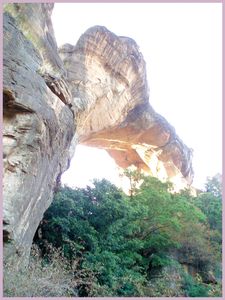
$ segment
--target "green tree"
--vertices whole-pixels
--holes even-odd
[[[212,177],[207,177],[207,180],[205,186],[206,192],[212,193],[213,195],[217,197],[221,197],[222,195],[222,177],[219,173]]]
[[[194,199],[194,203],[196,207],[197,207],[204,213],[206,217],[207,236],[208,244],[209,249],[210,247],[211,258],[209,263],[209,267],[217,274],[216,277],[221,279],[221,269],[222,247],[222,188],[221,175],[218,174],[213,177],[207,179],[206,186],[206,192],[201,193]]]
[[[136,213],[129,204],[129,198],[122,192],[109,182],[105,180],[99,181],[95,180],[93,188],[80,189],[62,188],[56,195],[52,205],[45,214],[41,225],[42,235],[42,239],[39,244],[46,240],[51,243],[56,247],[62,247],[65,256],[72,260],[78,256],[83,257],[80,261],[80,267],[86,270],[88,268],[95,272],[100,286],[108,287],[103,291],[109,295],[141,295],[140,282],[144,282],[145,278],[142,273],[143,267],[142,257],[138,252],[142,247],[142,243],[132,235],[135,230],[135,225],[131,222],[136,217]],[[86,296],[83,286],[79,294]]]
[[[56,248],[60,248],[72,265],[74,261],[78,262],[78,268],[81,272],[95,274],[95,280],[91,289],[82,279],[82,284],[78,288],[78,296],[144,296],[148,285],[148,281],[161,272],[164,268],[182,257],[185,263],[195,266],[196,270],[206,270],[208,265],[215,264],[219,260],[219,256],[213,259],[214,251],[221,243],[217,238],[221,236],[218,232],[219,224],[212,217],[213,212],[207,213],[201,194],[197,199],[193,197],[186,191],[175,194],[170,193],[172,187],[170,183],[163,183],[156,178],[144,176],[136,171],[127,171],[126,175],[130,178],[132,194],[128,196],[107,180],[93,180],[93,187],[88,187],[84,189],[72,189],[68,187],[62,188],[55,196],[53,203],[46,212],[39,229],[42,233],[42,238],[36,240],[42,250],[43,255],[48,254],[48,246],[50,242]],[[161,280],[155,292],[160,293]],[[213,197],[217,197],[209,192],[206,197]],[[214,212],[219,212],[219,207],[214,206]],[[195,287],[199,291],[195,293],[201,294],[201,288]],[[212,240],[216,240],[213,245]],[[178,257],[174,256],[174,252]]]

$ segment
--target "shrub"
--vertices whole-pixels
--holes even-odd
[[[208,293],[210,289],[208,285],[202,283],[201,278],[202,277],[196,276],[196,279],[194,278],[190,275],[186,273],[186,275],[184,272],[183,279],[183,288],[185,292],[185,295],[189,297],[207,297],[209,296]]]
[[[145,289],[145,296],[152,297],[179,297],[184,296],[184,292],[182,288],[182,268],[179,264],[174,261],[174,264],[171,259],[170,265],[165,266],[159,271],[154,274]]]
[[[62,255],[61,251],[52,248],[51,253],[48,257],[40,258],[36,250],[33,249],[32,252],[29,265],[25,268],[20,270],[15,269],[15,264],[10,262],[4,266],[4,296],[7,297],[60,297],[62,296],[67,297],[76,297],[82,284],[89,285],[94,285],[93,273],[81,271],[82,273],[77,269],[78,261],[73,261],[72,266]]]

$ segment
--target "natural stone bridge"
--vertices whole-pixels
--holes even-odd
[[[190,184],[192,180],[191,151],[176,134],[175,129],[161,116],[154,111],[149,102],[149,98],[145,62],[135,41],[126,37],[118,37],[104,27],[96,26],[86,31],[75,46],[67,44],[58,49],[56,44],[50,16],[53,8],[53,4],[6,4],[4,8],[4,92],[3,96],[4,112],[4,130],[3,135],[4,151],[4,259],[16,254],[22,258],[28,256],[34,234],[44,212],[51,203],[54,191],[60,181],[60,176],[68,167],[76,145],[81,144],[106,149],[120,167],[125,168],[132,165],[164,180],[169,179],[177,184]]]

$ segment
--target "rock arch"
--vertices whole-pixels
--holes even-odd
[[[7,4],[4,8],[4,94],[3,98],[4,110],[4,130],[3,134],[4,146],[4,239],[5,259],[15,254],[22,258],[28,255],[34,234],[44,212],[51,203],[53,193],[62,173],[67,169],[77,143],[105,149],[115,160],[118,165],[125,169],[132,164],[154,176],[166,179],[177,179],[186,184],[190,184],[193,176],[191,161],[192,152],[176,134],[175,129],[161,116],[154,111],[150,104],[144,59],[136,43],[130,38],[117,36],[104,27],[96,26],[89,29],[83,34],[75,46],[67,44],[58,49],[56,44],[50,16],[53,8],[53,4]]]

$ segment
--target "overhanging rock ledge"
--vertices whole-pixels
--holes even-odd
[[[3,95],[4,117],[3,145],[4,165],[3,193],[4,201],[3,209],[4,227],[4,258],[17,257],[18,262],[28,257],[34,234],[44,212],[50,204],[61,175],[68,167],[77,143],[105,149],[115,160],[118,165],[123,168],[133,165],[161,179],[170,179],[179,185],[191,184],[193,176],[192,165],[192,152],[177,135],[173,127],[150,106],[149,99],[145,63],[136,43],[131,38],[117,36],[102,26],[96,26],[87,30],[81,37],[75,46],[66,44],[58,50],[51,21],[52,4],[4,4],[4,26]]]

